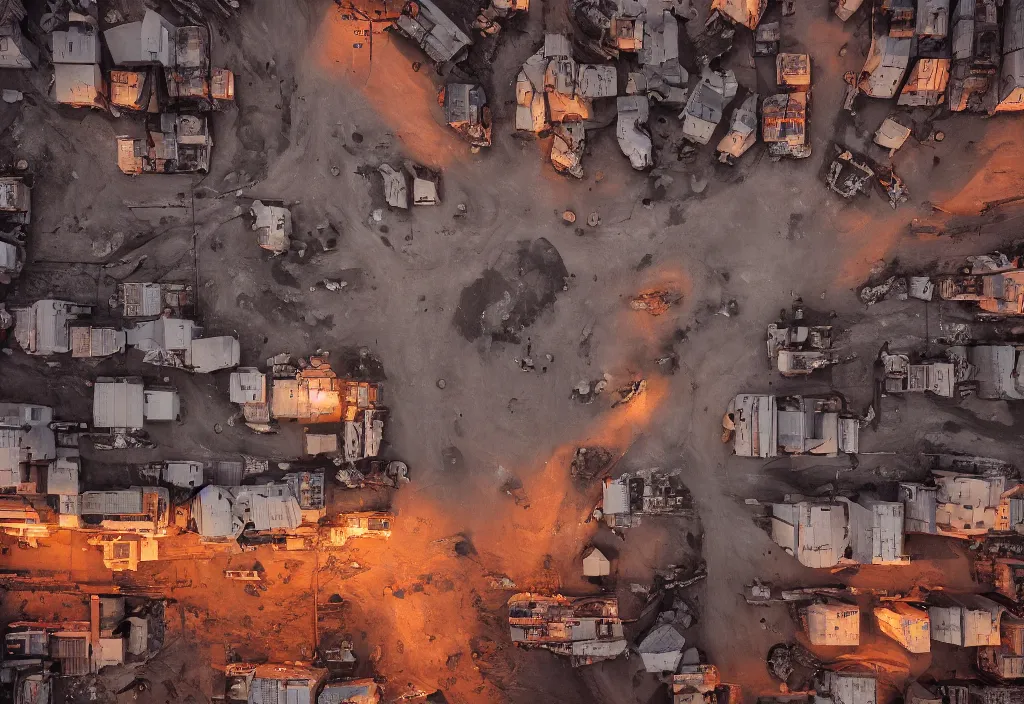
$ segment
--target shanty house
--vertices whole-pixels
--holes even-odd
[[[854,561],[861,564],[906,564],[910,558],[904,554],[904,505],[898,502],[887,502],[863,499],[856,503],[843,499],[848,508],[851,555]]]
[[[329,673],[326,669],[309,667],[298,664],[276,664],[270,663],[260,664],[232,663],[225,667],[226,681],[225,701],[232,704],[317,704],[317,693]]]
[[[652,629],[638,645],[638,650],[645,668],[647,672],[654,673],[675,672],[682,658],[682,650],[686,641],[673,624],[663,624]]]
[[[35,45],[24,37],[19,23],[12,21],[0,25],[0,68],[29,69],[33,68],[38,64],[39,52]]]
[[[742,394],[735,397],[728,410],[735,427],[734,451],[738,456],[767,458],[782,455],[799,455],[806,454],[834,457],[841,453],[856,453],[859,445],[859,427],[857,419],[842,417],[842,399],[834,396],[817,398],[813,397]]]
[[[975,302],[983,315],[1000,316],[1015,316],[1024,315],[1024,269],[1013,268],[996,271],[974,271],[967,275],[941,278],[938,283],[939,296],[944,300],[967,301]]]
[[[441,100],[446,122],[468,142],[475,147],[487,147],[491,146],[492,126],[490,110],[487,104],[487,97],[483,87],[477,84],[459,83],[449,83],[442,90]]]
[[[190,506],[191,518],[189,524],[205,541],[220,542],[237,539],[247,530],[262,532],[287,530],[297,528],[302,522],[302,512],[298,502],[287,484],[268,484],[225,487],[212,485],[203,488],[193,499]]]
[[[391,536],[394,514],[379,512],[357,512],[359,513],[340,514],[333,518],[330,523],[325,526],[325,531],[321,534],[325,539],[325,545],[332,548],[343,547],[350,538],[359,537],[371,537],[387,539]]]
[[[1000,625],[1001,641],[998,646],[985,646],[978,649],[978,668],[983,672],[1003,680],[1024,678],[1024,623],[1004,619]]]
[[[117,136],[117,163],[122,172],[131,175],[146,173],[204,173],[208,171],[213,143],[207,118],[203,115],[193,114],[162,113],[147,116],[146,126],[147,138],[136,139],[126,136]]]
[[[856,605],[837,603],[815,603],[805,608],[801,614],[805,630],[812,645],[821,646],[858,646],[860,638],[860,610]]]
[[[175,318],[186,317],[192,312],[194,301],[193,286],[189,284],[173,283],[131,282],[133,283],[119,283],[117,290],[117,303],[121,305],[124,317],[154,318],[164,315]]]
[[[29,224],[31,217],[31,190],[25,180],[19,177],[0,177],[0,214],[11,222],[19,224]]]
[[[818,568],[833,567],[842,560],[849,543],[848,528],[848,518],[845,503],[805,502],[795,503],[780,503],[771,505],[771,538],[805,566]]]
[[[622,622],[618,616],[618,602],[615,596],[568,597],[557,595],[548,597],[538,594],[522,593],[512,596],[508,603],[511,640],[523,647],[542,647],[558,654],[569,656],[573,665],[582,665],[617,657],[627,649]]]
[[[165,536],[170,523],[171,505],[169,491],[164,487],[134,486],[124,490],[82,492],[77,514],[80,519],[79,529],[127,533],[157,537]]]
[[[943,594],[932,599],[937,603],[929,607],[932,640],[962,647],[999,646],[1001,642],[1000,621],[1005,608],[988,598],[974,594],[949,595]]]
[[[95,107],[104,108],[107,94],[106,83],[99,65],[101,52],[100,40],[93,22],[76,22],[69,23],[67,30],[54,31],[51,36],[52,42],[54,73],[54,89],[57,102],[77,107]]]
[[[163,421],[176,419],[180,412],[180,402],[176,392],[168,390],[146,390],[140,378],[116,378],[100,377],[94,385],[93,424],[96,428],[116,430],[127,430],[142,429],[145,420]]]
[[[896,601],[874,609],[874,615],[880,631],[897,642],[911,653],[930,653],[931,634],[930,629],[930,617],[928,611],[905,602]]]
[[[290,210],[280,205],[264,204],[261,200],[256,200],[251,204],[250,213],[253,219],[252,229],[257,233],[257,243],[262,248],[278,254],[283,254],[289,250],[292,228],[292,222]]]
[[[820,704],[876,704],[878,686],[877,681],[873,675],[825,671],[820,678],[815,699]]]
[[[47,299],[38,301],[27,307],[11,309],[15,319],[15,338],[26,353],[36,355],[50,355],[71,352],[71,344],[69,323],[91,313],[93,306],[84,306],[65,301]]]
[[[1005,3],[1003,14],[1004,30],[1002,48],[1002,58],[998,88],[997,102],[992,111],[997,112],[1004,112],[1024,110],[1024,0],[1009,0]]]
[[[121,66],[136,66],[149,64],[172,65],[172,43],[175,27],[155,11],[147,9],[142,21],[125,23],[106,30],[104,37],[114,63]]]
[[[278,419],[294,419],[304,424],[335,423],[346,421],[355,421],[362,411],[375,408],[380,399],[380,385],[373,383],[339,379],[324,357],[312,357],[307,367],[298,371],[294,379],[274,378],[271,390],[271,416]]]
[[[967,360],[969,367],[968,380],[976,381],[978,397],[983,399],[1004,400],[1017,400],[1024,399],[1024,382],[1019,379],[1024,370],[1024,357],[1021,353],[1021,349],[1012,345],[977,345],[973,346],[950,348],[950,353]]]
[[[998,526],[999,509],[1006,486],[1006,478],[998,475],[992,476],[967,475],[951,471],[935,470],[932,474],[935,486],[912,483],[899,483],[900,499],[906,510],[906,527],[908,531],[961,537],[984,535]],[[1007,507],[1007,524],[1011,518]]]
[[[903,534],[902,507],[895,503],[866,501],[861,505],[842,498],[835,501],[806,501],[771,504],[770,534],[775,542],[806,566],[818,568],[832,567],[842,562],[865,564],[904,564],[909,560],[903,553]]]
[[[429,0],[418,0],[411,5],[407,4],[395,22],[398,29],[418,44],[431,59],[440,64],[452,61],[459,61],[473,41],[433,3]]]
[[[705,68],[700,81],[691,93],[684,109],[679,118],[683,120],[683,134],[688,140],[700,144],[708,144],[722,117],[726,108],[736,94],[738,85],[734,74],[731,70],[725,71],[714,71],[709,68]]]
[[[102,108],[107,92],[106,83],[99,65],[77,64],[54,64],[55,80],[55,94],[57,102],[75,107],[93,107]]]
[[[584,554],[582,562],[583,566],[583,575],[587,577],[597,577],[608,576],[610,573],[610,561],[598,548],[591,546]]]
[[[27,404],[0,403],[0,489],[18,489],[24,484],[33,480],[32,467],[36,465],[48,466],[57,456],[56,438],[49,425],[53,418],[53,411],[51,407]]]
[[[318,696],[316,704],[378,704],[381,700],[383,692],[373,678],[361,678],[326,683]]]

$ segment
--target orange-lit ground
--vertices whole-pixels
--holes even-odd
[[[563,178],[544,161],[546,144],[512,135],[515,73],[549,29],[571,27],[566,0],[535,2],[523,24],[493,40],[478,42],[467,66],[487,87],[495,121],[493,146],[474,155],[445,124],[436,96],[443,79],[409,41],[343,18],[335,2],[252,0],[216,34],[214,61],[237,74],[237,106],[213,117],[216,146],[210,175],[126,178],[116,170],[113,138],[142,129],[135,119],[52,109],[48,70],[0,77],[27,96],[21,104],[0,103],[4,152],[29,159],[36,179],[28,264],[10,300],[58,297],[105,306],[115,277],[199,281],[199,315],[208,334],[238,334],[244,365],[262,365],[270,355],[365,347],[381,360],[389,419],[386,454],[408,462],[413,480],[392,498],[397,523],[390,541],[355,540],[343,549],[315,554],[270,550],[143,564],[137,573],[112,576],[83,536],[55,535],[38,550],[12,549],[0,557],[0,572],[17,571],[100,588],[114,584],[168,596],[168,647],[143,670],[154,688],[138,702],[177,700],[210,701],[214,666],[231,658],[310,659],[317,639],[352,638],[364,673],[384,677],[388,699],[441,688],[452,703],[665,702],[665,686],[633,657],[575,670],[551,653],[512,648],[497,578],[509,577],[519,589],[584,593],[598,589],[581,577],[580,555],[591,542],[614,559],[610,581],[628,619],[643,606],[630,584],[650,584],[655,569],[707,560],[708,579],[684,592],[697,617],[684,637],[752,698],[779,689],[763,664],[771,645],[794,637],[797,628],[787,608],[748,606],[743,595],[754,578],[785,586],[841,583],[904,591],[915,585],[975,592],[966,544],[913,536],[906,541],[912,564],[832,574],[803,568],[758,529],[744,500],[893,483],[922,476],[918,453],[940,448],[1017,460],[1024,449],[1017,409],[1006,402],[941,402],[928,396],[883,399],[878,429],[862,431],[859,466],[844,458],[766,462],[736,459],[720,441],[722,412],[736,392],[816,393],[836,388],[861,412],[873,396],[872,362],[881,343],[919,351],[967,313],[949,305],[888,301],[864,309],[853,292],[883,261],[932,272],[1018,237],[1024,211],[1012,202],[1024,185],[1020,116],[914,115],[922,134],[942,129],[945,140],[911,140],[891,159],[912,197],[895,212],[879,192],[847,202],[825,190],[821,177],[836,142],[887,159],[869,140],[892,105],[862,98],[854,117],[842,116],[843,72],[861,68],[869,39],[864,13],[841,25],[823,0],[810,0],[783,22],[783,49],[809,51],[813,63],[812,158],[773,163],[758,146],[731,168],[714,163],[708,146],[691,161],[678,158],[679,124],[673,111],[651,115],[658,168],[653,174],[634,173],[617,147],[613,126],[589,132],[582,181]],[[89,420],[93,392],[84,382],[100,374],[139,373],[180,388],[185,413],[181,423],[150,427],[156,451],[87,452],[83,482],[116,483],[126,463],[255,455],[286,461],[302,453],[300,428],[258,437],[233,420],[225,373],[191,376],[118,358],[91,365],[62,359],[56,367],[18,353],[0,358],[0,400],[49,402],[63,419]],[[465,337],[453,324],[465,289],[523,243],[541,238],[557,251],[569,276],[515,343]],[[588,518],[601,493],[598,484],[578,485],[568,475],[572,454],[579,445],[604,447],[618,459],[615,470],[678,469],[694,497],[700,520],[647,519],[620,539]],[[841,347],[857,359],[807,380],[782,380],[764,359],[764,328],[797,295],[816,313],[835,312]],[[442,171],[442,205],[405,212],[386,207],[376,166],[411,158]],[[242,215],[255,197],[286,200],[305,251],[274,259],[258,248]],[[864,652],[938,678],[965,673],[964,654],[942,646],[929,656],[906,657],[864,620]],[[10,591],[0,601],[2,617],[81,617],[77,596]],[[749,61],[749,36],[744,31],[728,60],[743,87],[765,95],[775,89],[772,61]],[[629,309],[630,296],[653,289],[673,289],[683,298],[659,317]],[[253,597],[222,573],[258,563],[267,571],[266,590]],[[389,496],[336,490],[331,509],[385,508]],[[106,701],[127,702],[134,694],[113,695],[135,675],[120,672],[96,681]],[[647,391],[628,405],[612,408],[613,389],[643,376]],[[589,405],[571,398],[574,387],[609,376],[609,389]],[[147,256],[135,272],[101,265]],[[326,290],[324,279],[346,281],[343,292]],[[530,271],[518,282],[529,289],[542,274]],[[504,491],[511,479],[523,483],[515,498]],[[528,345],[536,370],[521,371]],[[457,448],[465,462],[451,466],[449,448]],[[455,553],[457,539],[473,545],[466,555]],[[572,227],[561,221],[566,208],[578,215]]]

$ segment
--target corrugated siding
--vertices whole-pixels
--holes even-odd
[[[141,428],[143,424],[143,386],[141,382],[97,382],[94,387],[94,425],[99,428]]]
[[[142,489],[129,490],[120,491],[100,491],[84,492],[82,496],[81,511],[83,515],[140,514],[142,510]]]

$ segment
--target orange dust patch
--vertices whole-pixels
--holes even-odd
[[[572,544],[575,549],[567,553],[572,555],[581,550],[597,527],[594,523],[584,524],[592,508],[592,498],[581,494],[574,485],[570,476],[569,466],[576,448],[583,444],[604,446],[617,454],[625,451],[654,421],[656,414],[668,396],[668,385],[665,379],[655,377],[647,380],[646,390],[629,403],[606,411],[584,437],[555,449],[539,466],[515,473],[523,479],[525,489],[530,498],[530,507],[527,511],[509,501],[498,506],[488,515],[477,518],[472,527],[474,538],[480,547],[496,553],[495,559],[500,560],[504,570],[517,582],[527,579],[543,564],[546,555],[565,553],[565,545]],[[572,574],[572,565],[567,565],[557,571],[562,574]]]
[[[945,200],[937,199],[943,211],[958,215],[977,215],[984,211],[987,205],[1009,198],[1018,197],[1024,192],[1024,148],[1022,144],[1022,131],[1020,123],[1015,120],[992,120],[983,140],[971,148],[983,162],[975,174],[966,185],[954,194],[948,195]]]
[[[394,131],[414,159],[428,165],[444,166],[469,153],[469,145],[463,142],[444,123],[437,96],[439,87],[429,78],[433,72],[429,59],[424,55],[414,59],[404,53],[397,39],[362,20],[344,20],[335,6],[327,9],[309,50],[314,64],[324,75],[324,90],[356,90],[365,98],[367,105],[379,115],[381,121]],[[413,71],[411,63],[418,60],[424,65],[419,72]]]
[[[844,24],[837,22],[835,17],[830,15],[827,19],[819,18],[812,19],[808,22],[804,44],[812,47],[810,51],[813,60],[812,73],[812,80],[815,75],[843,76],[844,68],[844,60],[839,57],[836,48],[846,44],[850,39],[848,32]],[[813,47],[822,47],[827,50],[815,52]]]
[[[842,216],[846,219],[853,219],[837,237],[837,245],[842,253],[836,284],[842,287],[855,286],[868,278],[873,264],[889,255],[906,229],[905,220],[892,216],[878,220],[865,213],[852,213]]]

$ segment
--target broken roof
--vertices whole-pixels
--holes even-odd
[[[892,602],[885,606],[874,608],[874,614],[880,631],[897,642],[912,653],[925,653],[930,652],[931,635],[930,630],[930,618],[927,609],[916,607],[904,602]]]
[[[267,484],[261,485],[231,487],[207,486],[192,501],[192,513],[198,533],[205,538],[221,539],[226,538],[237,538],[248,528],[257,531],[266,531],[297,528],[301,523],[301,510],[298,502],[287,484]]]
[[[718,124],[721,120],[725,109],[736,93],[738,85],[733,71],[714,71],[709,68],[704,68],[700,81],[691,94],[683,111],[678,117],[683,120],[683,134],[687,139],[700,144],[708,144]]]
[[[988,598],[975,594],[952,595],[944,593],[930,599],[940,603],[929,607],[932,640],[964,647],[970,647],[1000,644],[1000,621],[1005,608]]]
[[[941,104],[945,98],[945,94],[950,75],[950,60],[943,58],[920,58],[914,65],[898,99],[898,105],[909,106],[933,106]]]
[[[166,66],[172,65],[172,57],[171,46],[175,29],[173,25],[153,10],[147,9],[142,21],[126,23],[107,29],[104,33],[104,38],[115,64],[127,66],[156,63]]]
[[[30,307],[12,309],[15,319],[15,338],[24,351],[29,354],[47,355],[65,353],[71,351],[71,343],[69,329],[69,322],[91,312],[92,306],[83,306],[67,301],[45,299],[33,303]]]
[[[395,23],[402,32],[418,43],[427,55],[438,64],[459,59],[459,55],[472,44],[472,40],[433,3],[429,0],[418,0],[414,3],[407,3]]]
[[[756,28],[767,7],[767,0],[712,0],[711,8],[712,12],[717,11],[734,22],[742,25],[752,30]]]
[[[719,154],[720,161],[727,163],[741,156],[757,141],[757,115],[758,93],[752,93],[734,110],[731,117],[729,130],[719,143],[716,150]]]
[[[666,672],[674,672],[682,659],[682,649],[685,645],[685,639],[672,624],[664,624],[653,629],[639,644],[638,649],[647,672],[657,673]]]
[[[618,119],[616,129],[617,140],[621,150],[629,159],[631,167],[639,171],[653,166],[653,159],[652,152],[653,148],[651,136],[645,126],[649,117],[649,100],[643,96],[634,95],[617,97]]]
[[[884,32],[873,37],[865,63],[860,75],[858,87],[866,96],[877,98],[891,98],[895,96],[909,63],[913,38],[894,37]]]
[[[266,204],[258,199],[251,204],[250,211],[253,220],[252,229],[257,232],[257,242],[260,247],[278,254],[285,253],[289,249],[292,230],[292,220],[290,210],[282,205]]]
[[[483,87],[477,84],[461,83],[447,83],[443,89],[443,107],[447,123],[462,135],[464,139],[474,146],[491,146],[491,120],[490,111],[487,105],[487,97]]]

